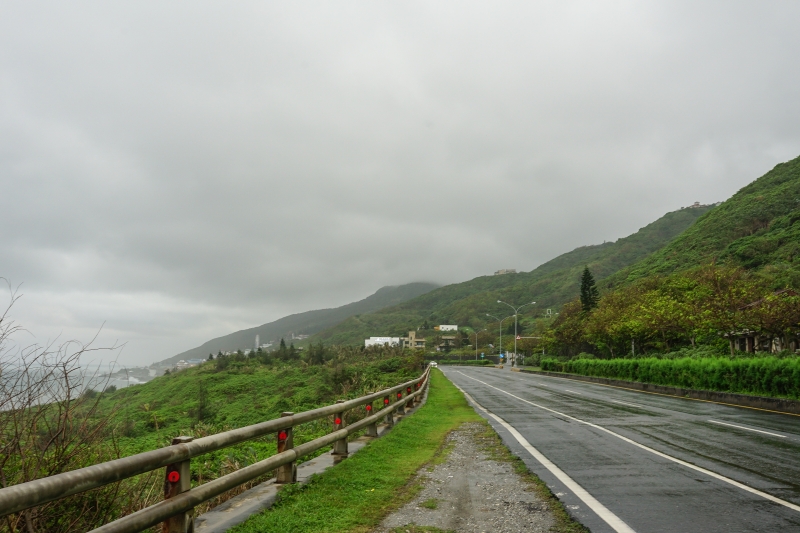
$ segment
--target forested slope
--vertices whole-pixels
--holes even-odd
[[[374,312],[356,315],[315,335],[311,340],[340,344],[355,344],[370,336],[401,335],[426,323],[430,325],[448,323],[483,327],[487,322],[485,313],[499,314],[504,312],[496,302],[498,299],[519,303],[536,300],[538,305],[531,311],[537,313],[549,307],[557,307],[576,296],[582,268],[587,264],[599,281],[659,249],[690,226],[712,208],[690,208],[669,213],[630,236],[599,245],[580,247],[543,264],[530,272],[497,276],[482,276],[466,282],[444,286],[403,303]]]
[[[627,283],[656,274],[667,274],[714,262],[758,270],[763,275],[769,278],[776,289],[787,286],[800,287],[800,185],[800,157],[787,162],[779,164],[762,177],[744,187],[729,199],[713,210],[663,248],[610,278],[603,285],[607,287]]]

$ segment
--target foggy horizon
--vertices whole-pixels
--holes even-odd
[[[126,365],[144,365],[167,358],[219,336],[303,311],[336,307],[365,298],[382,287],[413,282],[458,283],[510,267],[524,272],[575,248],[617,240],[682,207],[723,201],[777,165],[800,155],[798,37],[795,27],[800,5],[734,2],[546,3],[385,3],[113,4],[0,3],[0,171],[2,176],[0,274],[23,294],[10,315],[29,332],[17,338],[22,345],[56,338],[89,341],[104,323],[97,346],[127,343],[119,358]]]

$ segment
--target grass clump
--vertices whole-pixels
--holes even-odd
[[[420,505],[425,508],[428,509],[434,510],[438,508],[438,504],[439,500],[435,498],[431,498],[422,502],[421,503]]]

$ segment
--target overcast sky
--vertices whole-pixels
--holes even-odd
[[[127,364],[150,363],[196,346],[213,337],[301,311],[341,305],[367,296],[382,286],[417,281],[458,282],[502,268],[529,269],[577,246],[617,239],[682,206],[723,200],[777,164],[800,155],[800,3],[796,2],[459,2],[1,2],[0,16],[0,274],[24,292],[12,315],[30,331],[22,340],[88,339],[105,323],[99,343],[128,342],[119,359]]]

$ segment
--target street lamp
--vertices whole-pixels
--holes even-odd
[[[512,315],[508,316],[502,319],[499,318],[494,316],[487,313],[486,316],[493,318],[499,321],[499,329],[500,339],[499,341],[500,353],[502,353],[502,322],[507,319],[515,315]]]
[[[479,331],[473,329],[473,331],[476,336],[475,342],[476,358],[476,362],[478,359],[478,334],[483,331],[487,331],[487,329],[485,328]]]
[[[514,345],[514,362],[516,362],[517,350],[517,339],[518,335],[517,328],[517,322],[518,324],[517,315],[519,310],[526,306],[535,304],[535,301],[528,303],[522,305],[516,308],[509,304],[500,300],[497,300],[497,303],[501,303],[506,305],[510,307],[514,311],[515,323],[515,331],[514,338],[515,336]],[[514,366],[513,362],[511,366]]]

